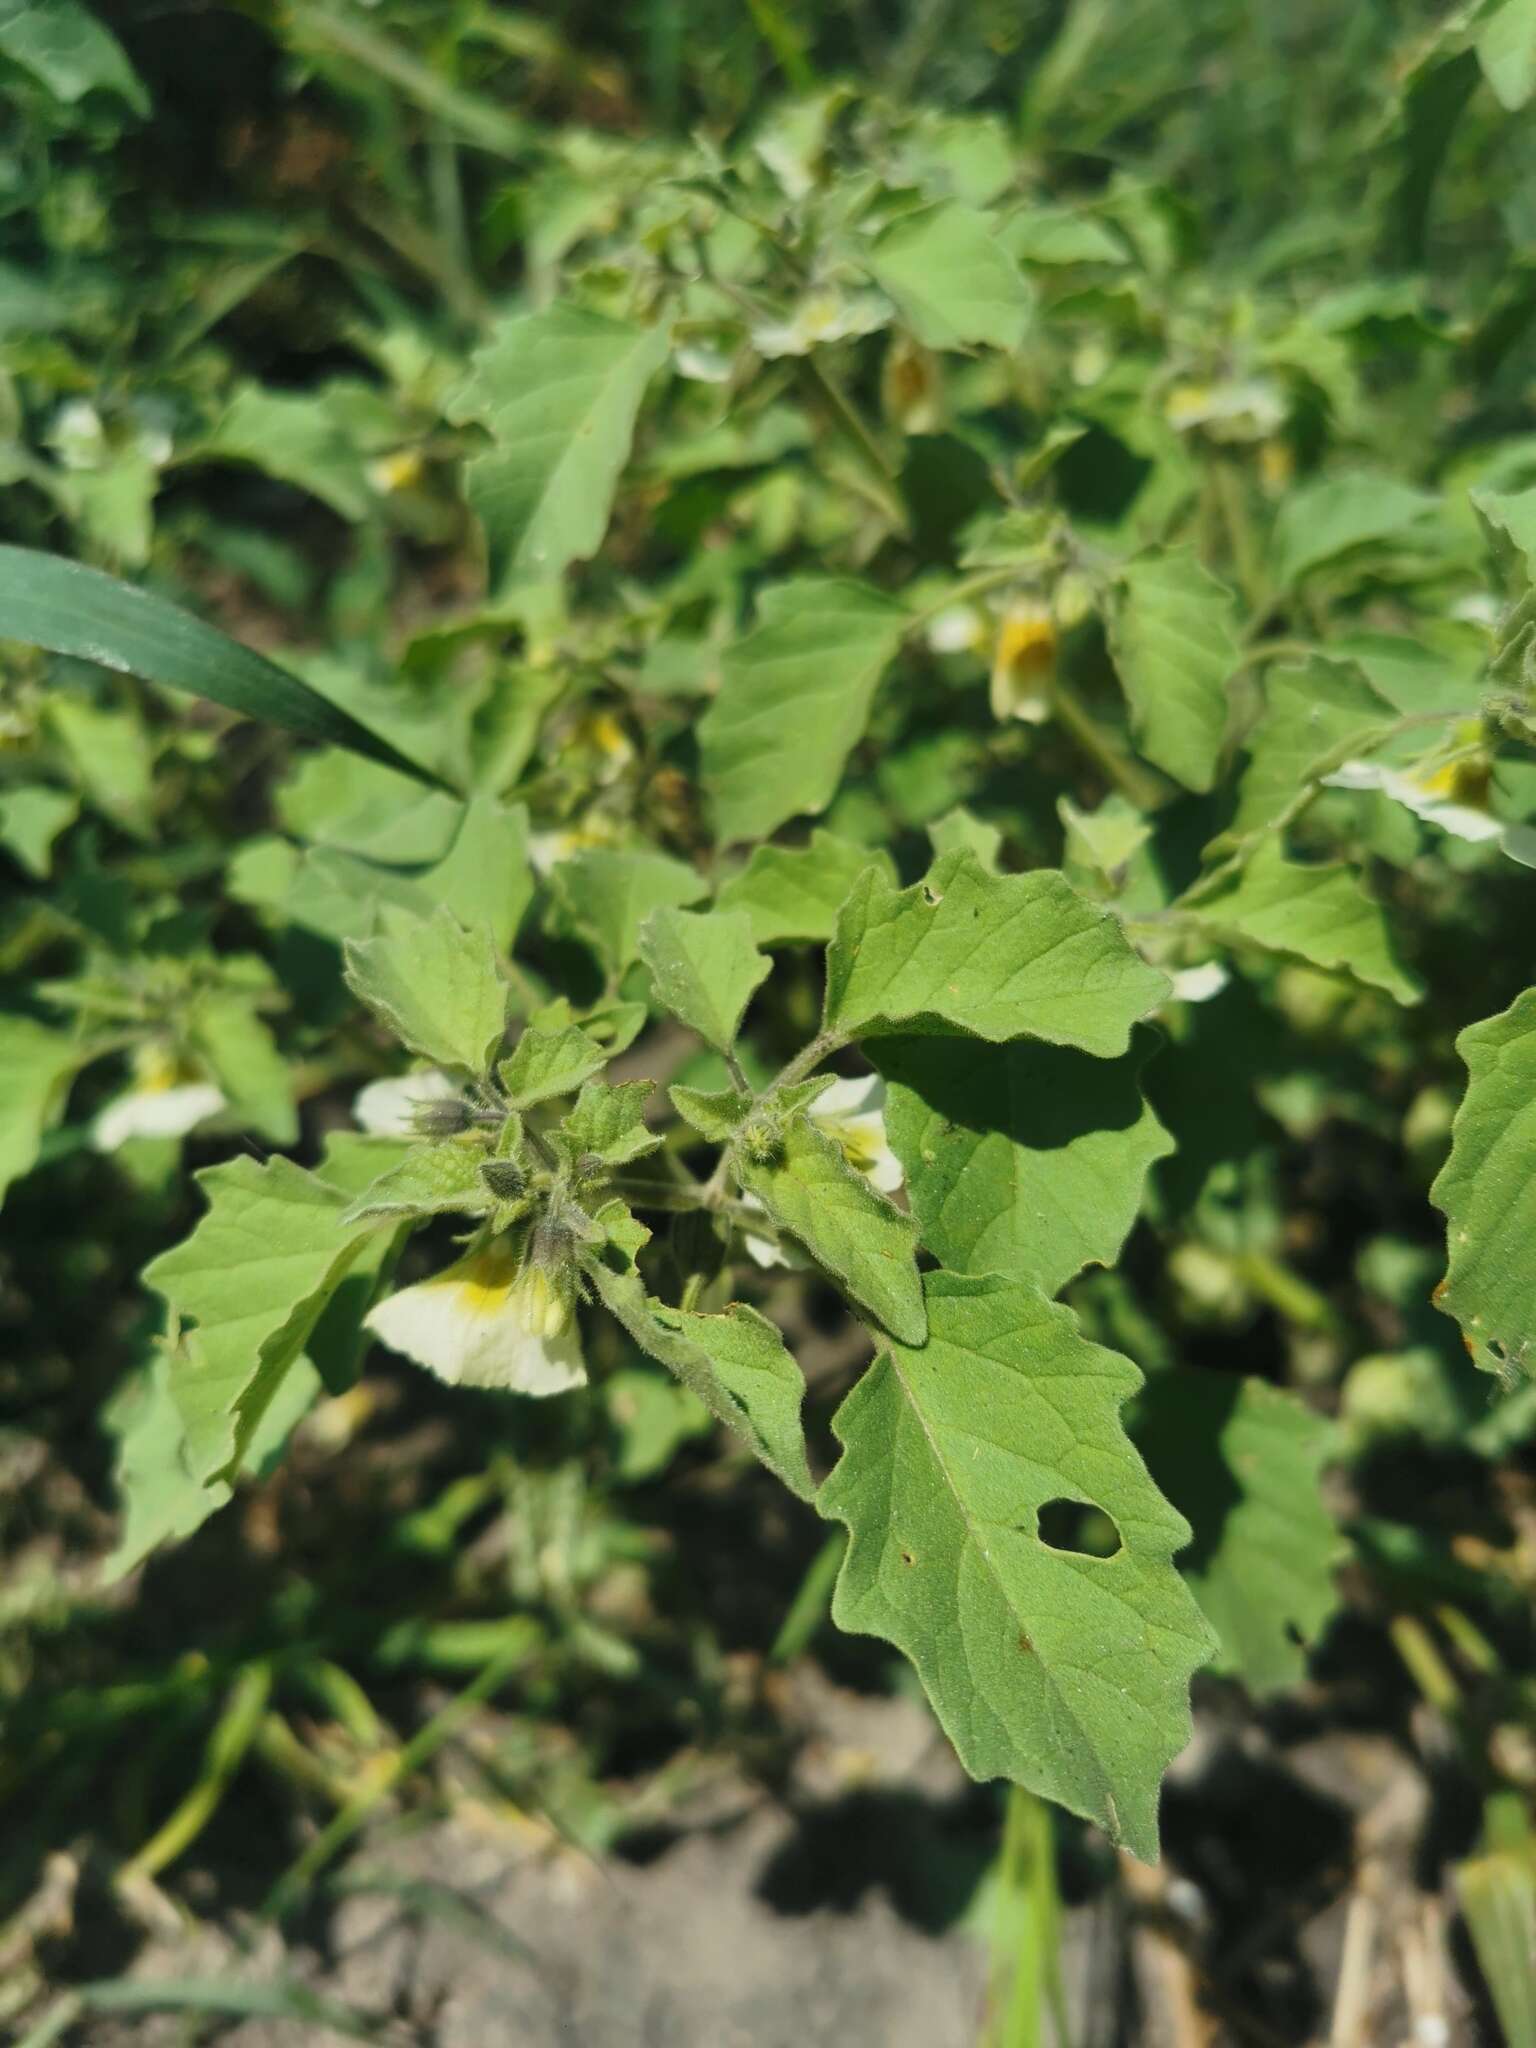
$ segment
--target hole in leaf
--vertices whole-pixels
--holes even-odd
[[[903,1546],[900,1550],[900,1555],[904,1564],[908,1566],[914,1565],[916,1561],[914,1553],[909,1549]]]
[[[1055,1550],[1097,1558],[1113,1557],[1122,1547],[1119,1531],[1112,1518],[1090,1503],[1062,1497],[1043,1503],[1037,1514],[1037,1533],[1043,1543]]]
[[[1018,1648],[1026,1654],[1033,1654],[1034,1650],[1033,1642],[1027,1632],[1021,1630],[1018,1637]]]
[[[1283,1631],[1288,1641],[1294,1646],[1300,1648],[1305,1648],[1305,1639],[1301,1630],[1293,1620],[1286,1620]]]
[[[922,892],[925,902],[931,907],[937,906],[942,900],[942,892],[935,890],[931,885],[924,883]]]

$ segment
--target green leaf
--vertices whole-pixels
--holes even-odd
[[[150,97],[115,36],[79,0],[0,0],[0,55],[38,79],[62,103],[73,105],[94,90],[118,96],[136,115],[147,118],[151,111]]]
[[[859,845],[822,828],[815,829],[807,846],[796,848],[767,845],[756,848],[746,866],[720,888],[715,902],[718,910],[745,911],[751,919],[753,941],[761,947],[794,942],[824,942],[832,937],[838,911],[866,867],[876,865],[888,880],[895,881],[895,869],[888,852]]]
[[[81,1048],[76,1042],[26,1017],[0,1015],[0,1197],[35,1165],[44,1134],[61,1105],[68,1081],[81,1061]]]
[[[62,744],[91,804],[138,837],[148,837],[152,826],[153,760],[145,728],[135,715],[78,699],[57,696],[47,703],[48,722]]]
[[[718,835],[723,842],[762,838],[797,813],[823,811],[837,788],[848,754],[865,730],[875,691],[909,621],[901,606],[853,581],[802,577],[763,592],[757,629],[735,644],[722,659],[720,692],[698,726],[704,786],[713,804]]]
[[[437,779],[298,678],[162,598],[80,564],[39,551],[0,545],[0,639],[17,640],[207,698],[240,714],[344,747],[429,782]]]
[[[696,870],[661,853],[640,849],[618,851],[598,848],[581,851],[555,868],[552,879],[555,892],[574,927],[593,943],[604,965],[616,975],[639,958],[639,932],[644,921],[659,907],[681,907],[698,901],[708,893],[708,885]]]
[[[1111,632],[1115,662],[1130,705],[1133,730],[1144,756],[1188,788],[1204,792],[1214,784],[1228,712],[1227,684],[1239,660],[1231,592],[1202,566],[1191,547],[1152,550],[1128,563],[1121,572]]]
[[[495,1201],[480,1168],[491,1155],[483,1145],[456,1139],[431,1145],[418,1145],[368,1183],[357,1195],[343,1215],[343,1226],[409,1216],[444,1214],[486,1215]]]
[[[649,1297],[637,1272],[618,1273],[600,1259],[592,1259],[584,1268],[598,1298],[643,1350],[666,1366],[717,1418],[743,1438],[758,1458],[798,1497],[810,1501],[814,1489],[806,1462],[800,1407],[804,1393],[803,1378],[774,1326],[746,1305],[732,1302],[722,1315],[708,1315],[672,1309]]]
[[[902,1164],[923,1244],[945,1266],[958,1271],[1002,1273],[1054,1294],[1086,1264],[1112,1264],[1139,1211],[1147,1171],[1174,1143],[1140,1093],[1144,1049],[1110,1062],[1077,1051],[1028,1041],[956,1048],[952,1040],[917,1038],[879,1041],[871,1053],[889,1088],[885,1117],[889,1141]]]
[[[308,392],[271,390],[252,382],[235,387],[220,418],[194,451],[199,459],[245,464],[314,496],[344,519],[356,523],[367,518],[375,502],[358,445],[326,388]]]
[[[1126,1050],[1131,1026],[1167,996],[1168,981],[1134,954],[1114,917],[1078,896],[1058,871],[999,877],[987,875],[967,853],[939,859],[925,881],[898,892],[876,871],[867,871],[845,906],[827,956],[826,1029],[846,1037],[929,1018],[993,1041],[1033,1036],[1107,1057]]]
[[[504,805],[487,796],[477,796],[464,807],[452,846],[438,863],[417,879],[427,899],[448,909],[467,929],[488,931],[499,952],[509,953],[536,886],[528,846],[528,814],[524,805]]]
[[[550,1098],[573,1093],[606,1065],[610,1054],[577,1025],[567,1025],[557,1030],[546,1030],[531,1025],[524,1030],[508,1058],[497,1068],[501,1088],[514,1108],[523,1109]]]
[[[655,1085],[645,1080],[612,1084],[590,1081],[583,1086],[576,1103],[555,1134],[563,1151],[573,1160],[585,1154],[595,1154],[614,1166],[623,1165],[657,1148],[662,1141],[645,1124],[643,1111]]]
[[[1018,265],[997,239],[987,216],[958,202],[946,201],[903,216],[882,232],[865,258],[871,275],[896,304],[905,322],[924,345],[939,350],[986,344],[1012,353],[1021,347],[1031,314],[1032,294]]]
[[[77,795],[40,784],[15,784],[0,794],[0,844],[34,877],[45,880],[52,871],[52,848],[58,837],[75,821],[81,807]]]
[[[418,866],[440,861],[450,850],[464,814],[464,806],[443,790],[429,788],[375,762],[329,746],[301,756],[275,792],[276,817],[290,836],[393,866]]]
[[[348,1232],[340,1225],[347,1195],[282,1157],[260,1164],[247,1156],[197,1173],[210,1207],[189,1238],[145,1268],[144,1281],[167,1299],[179,1317],[195,1319],[196,1331],[183,1333],[171,1370],[173,1393],[187,1427],[189,1468],[200,1481],[226,1476],[240,1465],[263,1415],[331,1295],[364,1244],[366,1232]]]
[[[1274,666],[1266,677],[1267,712],[1252,739],[1229,834],[1241,841],[1271,824],[1304,794],[1309,783],[1339,765],[1377,737],[1393,720],[1393,710],[1374,692],[1355,667],[1317,656],[1302,666]]]
[[[790,1232],[866,1311],[907,1342],[921,1343],[925,1326],[921,1286],[915,1262],[917,1232],[912,1220],[887,1201],[864,1176],[849,1165],[840,1146],[800,1113],[785,1121],[777,1154],[769,1163],[755,1162],[739,1146],[732,1158],[740,1185],[763,1203],[771,1220]]]
[[[205,1058],[239,1122],[282,1148],[296,1143],[300,1132],[291,1071],[271,1034],[255,1011],[253,993],[232,990],[207,992],[197,997],[188,1011],[187,1026],[192,1043]]]
[[[667,356],[669,336],[663,327],[636,328],[566,304],[506,320],[472,359],[470,377],[449,402],[449,417],[457,422],[476,421],[488,428],[493,446],[467,464],[466,485],[471,504],[484,524],[495,578],[513,583],[558,579],[572,561],[587,560],[599,549],[608,521],[617,480],[629,455],[638,410],[648,382]]]
[[[999,866],[999,855],[1004,835],[998,827],[979,818],[961,804],[929,824],[928,834],[935,858],[951,852],[971,852],[985,872],[997,874]]]
[[[1234,1374],[1173,1367],[1154,1378],[1140,1403],[1135,1438],[1159,1489],[1192,1524],[1195,1540],[1181,1561],[1181,1573],[1221,1640],[1215,1668],[1238,1675],[1256,1692],[1294,1683],[1304,1675],[1308,1650],[1340,1603],[1334,1575],[1344,1552],[1339,1532],[1322,1501],[1321,1479],[1334,1433],[1329,1422],[1277,1387]]]
[[[1097,1823],[1148,1861],[1156,1857],[1159,1776],[1189,1738],[1188,1677],[1209,1657],[1213,1638],[1171,1561],[1190,1535],[1185,1520],[1160,1497],[1120,1425],[1119,1406],[1141,1381],[1131,1361],[1082,1339],[1070,1311],[1000,1276],[928,1275],[929,1341],[919,1350],[900,1343],[881,1355],[844,1402],[832,1424],[845,1452],[817,1498],[819,1511],[848,1525],[850,1541],[833,1602],[837,1625],[890,1640],[911,1659],[964,1766],[975,1778],[1007,1777]],[[1108,1557],[1057,1548],[1041,1538],[1039,1511],[1058,1500],[1082,1504],[1112,1521],[1120,1547]]]
[[[741,1124],[751,1112],[754,1098],[733,1090],[705,1091],[675,1083],[668,1091],[670,1099],[682,1119],[710,1142],[723,1145],[731,1141]]]
[[[771,961],[753,944],[752,921],[745,912],[693,912],[665,907],[650,914],[638,939],[641,958],[651,970],[660,1002],[722,1054],[734,1045],[748,1001],[771,971]]]
[[[1387,475],[1355,474],[1324,478],[1298,487],[1285,499],[1275,525],[1273,546],[1276,578],[1284,588],[1294,585],[1314,570],[1365,546],[1410,539],[1439,505],[1438,498]]]
[[[1460,1323],[1472,1358],[1482,1369],[1504,1373],[1532,1370],[1531,1355],[1536,1339],[1536,1066],[1536,989],[1527,989],[1506,1011],[1468,1027],[1457,1039],[1457,1050],[1468,1069],[1468,1087],[1454,1122],[1450,1155],[1429,1194],[1445,1214],[1448,1228],[1448,1271],[1435,1297],[1439,1306]]]
[[[1105,797],[1093,811],[1080,811],[1066,794],[1057,798],[1057,809],[1066,834],[1065,859],[1069,865],[1095,872],[1114,883],[1153,834],[1149,819],[1118,792]]]
[[[445,908],[428,920],[388,906],[380,911],[378,937],[345,943],[347,984],[375,1012],[406,1048],[440,1065],[484,1075],[500,1046],[505,1031],[507,994],[488,935],[468,933]]]
[[[1422,987],[1398,962],[1382,912],[1354,872],[1343,863],[1303,863],[1289,860],[1275,841],[1260,841],[1239,872],[1189,904],[1189,915],[1218,940],[1247,942],[1267,951],[1293,956],[1323,969],[1349,972],[1356,980],[1384,990],[1403,1004],[1419,1000]]]
[[[704,1353],[722,1386],[740,1405],[752,1425],[759,1457],[801,1499],[811,1501],[815,1492],[807,1462],[801,1410],[805,1389],[803,1376],[774,1325],[748,1305],[733,1301],[720,1313],[701,1313],[652,1305],[655,1320]]]
[[[1536,88],[1536,4],[1531,0],[1503,0],[1485,13],[1477,27],[1474,44],[1480,67],[1501,106],[1508,112],[1518,112],[1529,103]]]

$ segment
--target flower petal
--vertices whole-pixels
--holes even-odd
[[[226,1098],[217,1086],[203,1081],[168,1087],[132,1089],[106,1105],[96,1118],[92,1130],[93,1145],[102,1152],[113,1151],[131,1139],[141,1137],[179,1137],[226,1106]]]
[[[377,1305],[365,1320],[368,1327],[387,1344],[451,1384],[503,1389],[538,1397],[562,1393],[586,1382],[578,1327],[571,1313],[555,1335],[542,1334],[550,1319],[545,1299],[531,1300],[526,1276],[506,1246],[496,1245],[463,1258],[433,1278],[404,1289]]]
[[[415,1114],[419,1107],[456,1096],[459,1091],[447,1075],[436,1069],[425,1069],[369,1083],[359,1091],[352,1105],[353,1116],[361,1128],[370,1135],[393,1136],[416,1136]]]

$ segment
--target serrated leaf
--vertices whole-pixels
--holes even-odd
[[[81,1049],[74,1041],[24,1016],[0,1016],[0,1201],[14,1182],[30,1171],[38,1158],[43,1136],[61,1105],[68,1080],[81,1060]]]
[[[673,1105],[687,1124],[710,1142],[724,1144],[730,1141],[751,1110],[753,1098],[733,1090],[705,1091],[675,1083],[668,1092]]]
[[[643,1111],[655,1085],[647,1080],[610,1084],[590,1080],[584,1085],[576,1103],[554,1136],[571,1159],[593,1153],[615,1166],[626,1164],[657,1148],[661,1141],[645,1124]]]
[[[899,892],[875,871],[867,872],[844,907],[828,954],[825,1026],[841,1036],[854,1036],[926,1019],[993,1041],[1033,1036],[1108,1057],[1126,1050],[1131,1026],[1165,998],[1169,983],[1134,953],[1113,916],[1079,897],[1059,872],[1045,871],[1002,877],[987,875],[968,853],[944,855],[921,883]]]
[[[1187,788],[1206,792],[1215,780],[1228,711],[1227,684],[1239,660],[1231,592],[1202,566],[1191,547],[1152,550],[1128,563],[1122,571],[1110,629],[1115,661],[1130,706],[1132,727],[1143,755]]]
[[[366,1233],[342,1228],[346,1194],[280,1156],[261,1165],[246,1156],[196,1174],[210,1205],[190,1237],[145,1268],[144,1282],[166,1297],[179,1317],[196,1319],[196,1331],[184,1333],[173,1363],[172,1390],[187,1427],[189,1466],[200,1481],[223,1476],[238,1466],[263,1415],[330,1296],[363,1246]]]
[[[0,640],[13,639],[202,696],[246,716],[349,749],[429,783],[438,779],[289,672],[151,592],[75,562],[31,549],[0,545]]]
[[[957,201],[944,201],[898,219],[881,233],[865,258],[871,274],[897,306],[905,322],[925,346],[941,350],[983,343],[1012,353],[1021,346],[1030,317],[1033,297],[1019,266],[995,236],[989,217]]]
[[[436,1064],[484,1075],[502,1042],[506,1020],[507,993],[488,934],[467,932],[445,908],[425,919],[390,906],[380,910],[377,937],[345,943],[346,978],[354,993],[370,1006],[404,1046]]]
[[[1341,863],[1303,863],[1290,860],[1273,840],[1259,843],[1240,871],[1189,906],[1189,915],[1215,938],[1244,942],[1333,971],[1343,971],[1407,1004],[1418,1000],[1423,990],[1398,962],[1383,914],[1353,870]]]
[[[364,1187],[341,1217],[344,1226],[405,1216],[450,1213],[483,1216],[494,1206],[494,1198],[479,1169],[490,1155],[484,1146],[453,1140],[433,1145],[417,1145]]]
[[[792,1234],[868,1313],[904,1340],[920,1344],[925,1326],[921,1286],[915,1262],[917,1227],[848,1163],[839,1144],[797,1112],[784,1123],[781,1149],[772,1163],[757,1163],[738,1150],[734,1163],[741,1185],[762,1202],[771,1220]]]
[[[908,615],[888,598],[853,581],[803,578],[765,590],[759,602],[759,626],[729,650],[721,662],[721,691],[699,725],[703,780],[713,805],[719,839],[725,842],[765,837],[793,815],[824,810],[837,788],[848,754],[864,732],[877,686],[897,647]]]
[[[1105,797],[1093,811],[1080,811],[1066,794],[1057,798],[1058,812],[1066,834],[1065,857],[1068,864],[1095,871],[1113,882],[1153,835],[1149,819],[1118,792]]]
[[[388,1291],[398,1257],[410,1234],[411,1225],[404,1221],[391,1230],[375,1229],[367,1236],[329,1298],[306,1342],[306,1355],[318,1371],[326,1391],[335,1396],[355,1385],[372,1338],[363,1321],[380,1296]],[[325,1136],[319,1168],[321,1178],[346,1196],[355,1197],[411,1151],[413,1140],[338,1130]]]
[[[1249,743],[1249,757],[1240,783],[1237,809],[1228,831],[1241,840],[1273,823],[1304,792],[1306,785],[1376,738],[1393,720],[1393,713],[1354,666],[1318,657],[1301,666],[1276,665],[1267,673],[1267,713]]]
[[[1344,1552],[1339,1532],[1322,1501],[1321,1478],[1333,1435],[1330,1423],[1284,1391],[1250,1377],[1175,1367],[1156,1376],[1141,1400],[1135,1439],[1159,1488],[1192,1525],[1195,1540],[1181,1560],[1180,1571],[1221,1640],[1214,1667],[1235,1674],[1257,1692],[1293,1683],[1305,1673],[1308,1650],[1340,1603],[1334,1574]]]
[[[874,865],[893,883],[896,870],[886,850],[861,846],[818,827],[805,847],[762,846],[755,849],[745,868],[721,887],[715,900],[718,910],[743,911],[751,918],[753,940],[761,947],[794,942],[826,942],[834,932],[837,912],[865,868]]]
[[[1148,1861],[1156,1857],[1160,1774],[1189,1738],[1188,1679],[1210,1654],[1214,1640],[1171,1560],[1190,1535],[1184,1519],[1161,1498],[1123,1430],[1118,1409],[1141,1381],[1130,1360],[1083,1340],[1070,1311],[1000,1276],[927,1275],[929,1341],[919,1350],[899,1343],[881,1355],[844,1402],[832,1424],[844,1454],[818,1495],[818,1511],[847,1525],[850,1539],[832,1606],[839,1627],[889,1639],[911,1659],[966,1769],[977,1779],[1005,1776],[1093,1821]],[[1096,1508],[1113,1523],[1121,1546],[1109,1557],[1055,1549],[1039,1535],[1040,1509],[1061,1499]]]
[[[1413,539],[1430,514],[1438,509],[1439,499],[1389,475],[1351,474],[1325,478],[1299,486],[1286,497],[1274,526],[1273,549],[1277,581],[1287,588],[1317,569],[1363,547]]]
[[[928,825],[928,836],[936,858],[954,852],[970,852],[986,872],[996,874],[999,869],[999,856],[1004,834],[998,827],[976,816],[963,805],[958,805]]]
[[[665,907],[652,913],[642,928],[639,940],[640,957],[652,972],[657,996],[667,1009],[723,1054],[734,1045],[748,1001],[771,971],[771,961],[754,945],[751,918],[744,912],[713,911],[700,913]]]
[[[1536,989],[1527,989],[1503,1012],[1466,1028],[1455,1041],[1469,1072],[1466,1093],[1454,1119],[1450,1155],[1429,1193],[1447,1218],[1448,1268],[1435,1300],[1460,1323],[1472,1358],[1483,1370],[1531,1372],[1536,1341]]]
[[[531,1025],[524,1030],[507,1059],[498,1067],[498,1078],[505,1096],[514,1108],[523,1109],[553,1097],[574,1093],[583,1083],[602,1070],[609,1058],[609,1052],[573,1023],[551,1031]]]
[[[1022,1040],[999,1046],[919,1038],[878,1041],[871,1054],[889,1086],[885,1115],[888,1138],[902,1165],[923,1244],[945,1267],[964,1272],[994,1272],[1032,1283],[1051,1296],[1087,1263],[1112,1264],[1138,1213],[1149,1168],[1174,1149],[1172,1139],[1142,1097],[1139,1080],[1144,1050],[1107,1062],[1071,1049]]]
[[[77,795],[40,784],[13,784],[0,795],[0,843],[31,876],[46,880],[52,871],[52,851],[55,840],[79,817],[80,803]]]
[[[708,893],[708,885],[695,869],[664,854],[644,849],[621,850],[597,848],[583,850],[555,868],[551,882],[574,928],[593,943],[605,967],[617,975],[639,958],[639,931],[644,922],[656,909],[694,904]]]
[[[495,578],[516,583],[557,579],[573,561],[587,560],[597,551],[606,530],[617,480],[629,456],[637,412],[649,380],[668,355],[668,335],[663,327],[637,328],[567,304],[506,320],[471,360],[470,377],[449,402],[449,418],[484,424],[494,445],[466,465],[466,494],[485,527]]]
[[[643,1350],[666,1366],[718,1419],[744,1439],[757,1457],[803,1500],[813,1497],[799,1413],[804,1391],[803,1378],[774,1326],[744,1304],[732,1303],[722,1316],[708,1316],[671,1309],[649,1297],[637,1272],[620,1273],[597,1258],[583,1267],[597,1297]]]

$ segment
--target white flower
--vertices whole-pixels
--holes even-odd
[[[1275,433],[1286,419],[1287,407],[1283,391],[1269,378],[1257,377],[1210,384],[1187,382],[1172,386],[1165,397],[1165,416],[1177,432],[1201,426],[1218,440],[1261,440]]]
[[[1457,837],[1474,842],[1500,838],[1504,827],[1486,811],[1455,801],[1448,792],[1454,787],[1454,769],[1448,768],[1424,774],[1411,774],[1370,761],[1352,760],[1324,778],[1325,785],[1353,790],[1377,790],[1395,799],[1420,818]]]
[[[102,1108],[92,1126],[92,1141],[97,1151],[114,1151],[134,1137],[180,1137],[227,1106],[224,1094],[216,1085],[169,1053],[163,1046],[143,1046],[134,1056],[134,1085]]]
[[[417,1136],[417,1113],[427,1105],[456,1097],[459,1091],[450,1078],[439,1069],[426,1069],[369,1083],[355,1096],[352,1108],[354,1119],[366,1133],[383,1136]]]
[[[790,1266],[792,1262],[782,1245],[777,1240],[757,1234],[748,1228],[743,1230],[742,1239],[744,1249],[757,1265],[765,1269]],[[760,1198],[749,1192],[742,1192],[740,1199],[741,1207],[766,1215],[766,1208]]]
[[[1215,996],[1229,983],[1230,975],[1225,966],[1215,961],[1208,961],[1197,966],[1175,970],[1171,974],[1172,989],[1170,1000],[1190,1002],[1203,1002]]]
[[[929,647],[936,653],[951,653],[968,651],[980,647],[987,633],[987,623],[984,614],[973,605],[952,605],[935,614],[928,625],[926,635]]]
[[[1058,639],[1055,621],[1048,605],[1035,600],[1019,599],[1011,603],[1000,624],[994,652],[989,698],[992,715],[1000,721],[1011,718],[1034,724],[1044,723],[1051,715],[1051,686],[1054,676]]]
[[[427,1281],[405,1288],[376,1306],[364,1321],[385,1343],[451,1384],[510,1390],[533,1396],[555,1395],[586,1383],[586,1376],[574,1308],[543,1269],[523,1264],[504,1239],[468,1255]]]
[[[750,337],[755,350],[766,359],[807,355],[817,346],[867,334],[887,324],[891,309],[886,299],[875,293],[845,293],[825,288],[811,292],[801,300],[787,320],[763,322],[753,326]]]
[[[880,1192],[891,1193],[901,1186],[904,1172],[887,1139],[884,1117],[886,1086],[878,1075],[835,1080],[808,1109],[809,1119],[839,1144],[849,1164],[864,1174]]]

